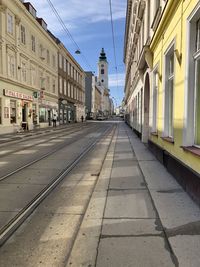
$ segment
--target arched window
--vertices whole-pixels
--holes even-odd
[[[104,74],[104,69],[101,69],[101,74]]]

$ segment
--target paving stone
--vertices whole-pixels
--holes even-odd
[[[97,263],[96,267],[158,267],[171,267],[175,266],[171,259],[169,251],[165,247],[165,243],[162,237],[151,237],[129,237],[107,238],[101,239],[98,251]]]
[[[158,220],[154,219],[104,219],[103,222],[102,235],[109,236],[118,236],[143,235],[159,235],[161,232],[161,228],[158,222]]]
[[[144,190],[112,190],[108,192],[108,194],[106,207],[105,214],[105,218],[154,218],[156,217],[155,212],[152,205],[151,200],[149,196],[148,191]]]

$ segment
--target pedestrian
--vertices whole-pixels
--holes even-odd
[[[81,119],[82,123],[84,119],[83,115],[82,114]]]
[[[53,114],[53,127],[56,127],[57,115],[55,114]]]

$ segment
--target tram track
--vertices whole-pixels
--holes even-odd
[[[0,229],[0,245],[1,247],[4,243],[15,231],[26,219],[35,209],[42,201],[45,198],[49,195],[52,191],[71,171],[91,150],[102,138],[106,138],[111,132],[113,132],[115,127],[112,125],[113,126],[109,126],[109,128],[103,129],[103,133],[100,134],[100,136],[93,138],[89,143],[79,155],[70,163],[55,177],[29,202],[24,208],[20,210],[16,216],[12,219],[4,226]]]
[[[49,141],[56,140],[54,139],[60,138],[66,136],[66,134],[71,134],[76,133],[84,129],[82,128],[84,127],[86,129],[90,129],[90,128],[86,128],[86,126],[80,126],[79,127],[71,129],[67,129],[69,130],[67,132],[66,129],[58,132],[56,136],[54,136],[51,135],[53,134],[52,132],[45,135],[45,138],[51,136],[52,136],[52,137],[47,140],[43,141],[40,141],[37,143],[32,144],[22,148],[22,147],[15,149],[14,149],[11,151],[7,152],[3,154],[0,154],[0,158],[2,158],[4,157],[12,154],[22,150],[22,149],[25,150],[29,149],[35,146],[43,144]],[[31,140],[32,142],[35,138],[37,140],[39,138],[38,135],[37,136],[33,136],[35,137],[27,140],[26,138],[25,142]],[[16,142],[15,144],[16,144],[24,142],[24,140],[20,140],[20,142]],[[91,127],[91,128],[92,129],[95,126]],[[10,145],[10,144],[11,143],[7,144]]]
[[[65,146],[71,145],[73,143],[77,141],[76,137],[72,137],[72,138],[69,143],[69,140],[66,142],[59,145],[54,149],[39,157],[29,162],[24,165],[23,165],[12,171],[0,177],[0,182],[24,169],[42,160],[43,159],[47,158],[57,152]],[[85,136],[85,134],[93,129],[93,130],[97,130],[101,128],[100,126],[95,126],[89,129],[86,129],[86,132],[82,133],[79,137],[80,138],[81,136]],[[58,138],[57,136],[55,139]],[[42,143],[46,143],[46,140],[45,142]],[[27,149],[30,148],[29,146]],[[21,151],[21,150],[22,149],[18,150]],[[12,151],[11,155],[13,153]],[[73,131],[76,132],[78,131]],[[34,146],[36,145],[35,143]],[[23,149],[24,150],[27,148]],[[38,143],[37,145],[39,145]]]

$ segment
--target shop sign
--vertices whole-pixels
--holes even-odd
[[[57,108],[58,108],[58,104],[53,102],[42,99],[40,99],[39,102],[40,104],[46,107]]]
[[[33,101],[33,96],[28,95],[18,92],[7,89],[4,89],[4,95],[7,96],[20,99],[31,101]]]

